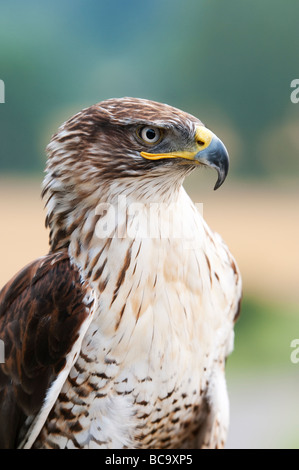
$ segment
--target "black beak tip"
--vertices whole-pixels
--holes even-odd
[[[218,178],[213,190],[217,190],[224,182],[227,176],[229,168],[229,158],[228,153],[221,141],[221,143],[220,150],[218,155],[218,159],[217,164],[215,161],[215,167],[217,170],[218,174]]]
[[[223,184],[223,180],[221,180],[218,176],[218,179],[214,187],[214,190],[216,190]]]
[[[226,171],[218,170],[218,178],[214,187],[214,190],[217,190],[224,182],[226,178],[228,171],[228,167]]]

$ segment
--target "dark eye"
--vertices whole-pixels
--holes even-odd
[[[144,140],[147,143],[152,144],[156,143],[160,140],[161,136],[162,135],[160,130],[157,128],[149,126],[146,126],[139,129],[139,135],[143,141]]]

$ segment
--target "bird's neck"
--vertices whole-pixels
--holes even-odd
[[[182,259],[187,259],[195,244],[198,251],[199,240],[204,240],[202,220],[196,208],[182,187],[181,187],[174,202],[145,204],[146,203],[127,204],[128,199],[122,194],[114,204],[101,203],[96,211],[89,211],[86,215],[84,224],[74,230],[72,234],[68,249],[71,261],[79,268],[82,280],[87,282],[93,289],[100,302],[100,311],[110,311],[110,322],[113,317],[117,326],[123,307],[116,298],[121,288],[124,298],[130,298],[131,284],[124,281],[130,276],[134,276],[135,281],[134,292],[140,288],[140,297],[146,286],[151,292],[159,277],[160,281],[165,273],[172,278],[179,280],[184,273],[180,272]]]
[[[97,229],[101,223],[103,227],[106,222],[108,231],[105,236],[109,236],[109,230],[119,229],[130,214],[138,209],[145,211],[152,210],[153,206],[157,207],[172,206],[177,203],[186,171],[174,176],[170,174],[168,180],[164,174],[154,177],[144,177],[139,179],[135,177],[119,178],[111,182],[103,182],[97,186],[91,184],[87,181],[77,186],[73,185],[69,188],[54,180],[49,188],[45,185],[44,195],[47,199],[46,205],[48,212],[45,224],[50,227],[50,244],[52,252],[67,248],[75,239],[82,250],[86,250],[91,239],[97,235]]]
[[[136,240],[145,239],[167,238],[181,235],[177,233],[183,227],[183,213],[179,219],[177,217],[181,199],[185,194],[191,203],[182,186],[170,194],[163,193],[163,198],[157,197],[157,193],[148,198],[146,188],[140,188],[140,191],[144,190],[143,197],[136,197],[138,190],[135,185],[133,192],[128,188],[113,197],[100,199],[98,203],[84,210],[84,218],[79,219],[80,209],[75,220],[70,237],[69,251],[73,259],[82,267],[88,265],[90,259],[98,256],[105,246],[111,245],[111,240],[118,240],[126,247]],[[176,226],[179,221],[179,227]]]

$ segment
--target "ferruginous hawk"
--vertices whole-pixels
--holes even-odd
[[[233,348],[233,326],[239,311],[241,293],[240,275],[234,259],[218,234],[212,232],[182,186],[185,176],[199,166],[214,167],[219,174],[215,189],[222,184],[228,172],[228,154],[222,142],[195,117],[165,104],[134,98],[108,99],[81,111],[61,126],[48,145],[48,161],[42,194],[47,206],[46,224],[50,230],[50,252],[24,268],[0,292],[0,337],[5,346],[5,360],[0,369],[0,446],[4,448],[216,448],[224,447],[229,419],[228,402],[224,369],[226,358]]]

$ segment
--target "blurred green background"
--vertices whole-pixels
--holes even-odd
[[[191,177],[186,186],[193,198],[205,202],[204,212],[208,221],[225,239],[239,263],[244,279],[244,298],[242,314],[236,328],[235,351],[228,362],[228,385],[231,397],[231,429],[227,447],[299,447],[298,402],[297,398],[299,365],[290,361],[290,340],[299,338],[298,297],[298,245],[299,105],[291,102],[291,81],[299,77],[299,5],[298,1],[260,0],[243,1],[231,0],[154,0],[150,2],[111,0],[56,0],[40,2],[36,0],[0,0],[0,78],[5,82],[5,103],[0,105],[0,186],[1,232],[3,253],[11,250],[10,242],[17,231],[13,215],[23,200],[33,201],[39,197],[39,187],[45,162],[45,146],[60,124],[80,109],[110,97],[135,96],[161,101],[183,109],[197,116],[225,142],[231,154],[231,175],[224,188],[211,195],[210,176]],[[23,232],[29,229],[34,203],[29,202],[23,211],[28,217]],[[1,267],[1,282],[8,270],[15,268],[9,258]],[[38,225],[43,223],[42,206],[37,209]],[[35,248],[39,241],[32,239]]]

